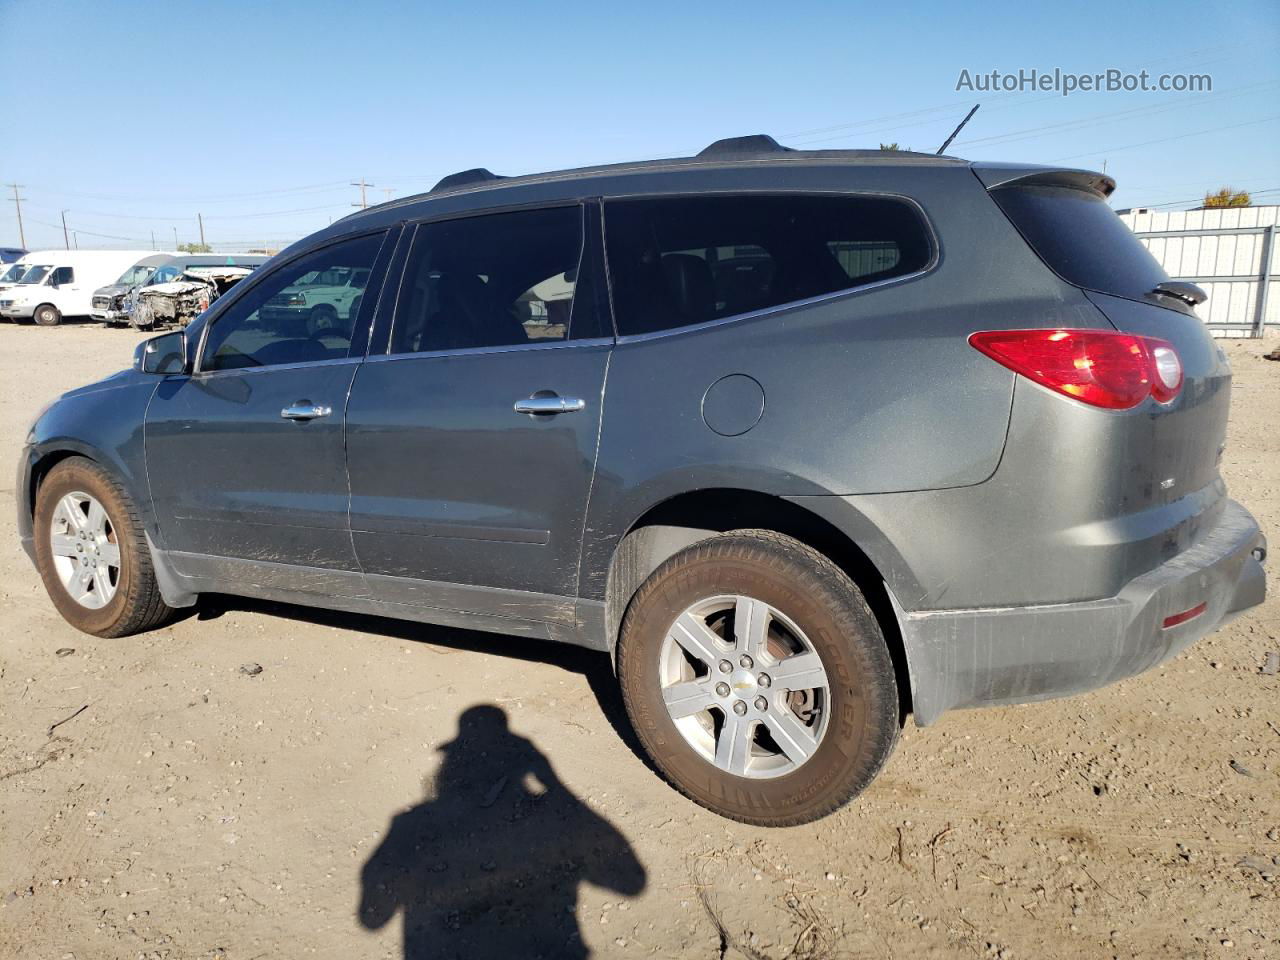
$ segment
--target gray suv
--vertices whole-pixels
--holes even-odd
[[[764,136],[717,142],[695,157],[506,179],[478,169],[447,177],[429,193],[361,211],[296,244],[218,301],[187,329],[144,342],[131,369],[60,397],[32,425],[18,470],[19,531],[57,609],[78,629],[109,638],[155,627],[211,591],[584,645],[611,656],[634,729],[657,769],[688,797],[728,817],[767,826],[800,823],[829,813],[865,788],[889,757],[907,712],[925,726],[949,709],[1073,695],[1156,666],[1264,597],[1265,541],[1249,512],[1228,498],[1219,471],[1229,404],[1230,367],[1192,308],[1204,294],[1169,279],[1106,205],[1115,183],[1098,173],[883,151],[791,152]],[[276,306],[311,275],[363,271],[363,300],[346,323],[309,327]]]

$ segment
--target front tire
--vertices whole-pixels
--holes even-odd
[[[625,706],[639,739],[660,772],[685,796],[725,817],[762,826],[795,825],[823,817],[849,801],[871,782],[892,752],[900,728],[898,695],[892,662],[879,626],[858,588],[830,560],[794,539],[769,531],[737,531],[697,543],[667,560],[645,581],[628,607],[619,638],[617,665]]]
[[[38,569],[50,597],[60,614],[73,626],[86,633],[106,638],[123,636],[152,629],[165,623],[175,612],[163,602],[153,570],[151,556],[135,505],[117,481],[98,464],[84,457],[72,457],[58,463],[43,480],[37,493],[34,520],[34,542]]]
[[[34,310],[33,317],[34,321],[37,325],[44,326],[55,326],[60,324],[62,319],[62,315],[58,308],[51,304],[42,304]]]

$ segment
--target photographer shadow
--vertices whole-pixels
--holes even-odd
[[[577,958],[589,956],[577,921],[578,887],[585,882],[625,895],[636,896],[645,888],[645,871],[626,839],[612,824],[589,808],[560,782],[546,757],[530,741],[509,731],[506,712],[493,705],[476,705],[461,713],[457,737],[439,749],[445,755],[436,776],[427,780],[428,799],[393,817],[387,835],[362,868],[362,896],[356,917],[367,930],[381,929],[403,911],[404,960],[487,956]]]

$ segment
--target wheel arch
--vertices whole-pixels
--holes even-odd
[[[630,525],[613,552],[606,579],[605,618],[609,647],[613,650],[626,609],[644,580],[673,554],[697,542],[732,530],[765,529],[789,536],[822,553],[848,575],[865,596],[882,630],[897,675],[901,714],[904,718],[911,708],[911,681],[902,634],[894,603],[882,572],[860,544],[830,521],[786,498],[747,489],[713,488],[677,494],[650,507]]]
[[[38,452],[33,451],[20,495],[19,533],[25,540],[34,536],[35,510],[36,500],[41,485],[58,464],[73,458],[85,459],[106,471],[123,487],[135,504],[141,508],[143,531],[151,558],[152,569],[157,579],[162,597],[169,606],[175,608],[192,606],[198,596],[189,589],[173,568],[165,552],[158,548],[150,524],[151,519],[147,499],[131,488],[127,471],[121,470],[121,464],[91,446],[78,441],[67,440],[57,444],[40,448]]]
[[[74,457],[80,457],[94,462],[107,469],[111,469],[109,461],[102,457],[99,451],[79,445],[66,444],[42,450],[31,458],[22,504],[25,519],[30,523],[34,518],[35,504],[39,488],[47,476],[59,463]]]

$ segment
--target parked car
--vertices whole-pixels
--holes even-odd
[[[1194,310],[1199,289],[1172,281],[1106,205],[1115,182],[1099,173],[887,151],[791,152],[762,136],[716,143],[696,157],[507,179],[478,170],[448,177],[429,193],[361,211],[290,247],[187,327],[140,344],[133,369],[60,397],[28,433],[18,479],[19,533],[58,611],[77,628],[104,637],[152,629],[206,592],[250,596],[583,645],[611,656],[637,737],[664,776],[688,797],[728,817],[763,825],[796,824],[827,814],[864,789],[888,759],[907,711],[926,726],[951,709],[1085,692],[1158,665],[1263,598],[1266,541],[1248,510],[1229,499],[1218,468],[1228,415],[1231,369]],[[353,326],[312,335],[274,307],[306,277],[337,270],[369,271]]]
[[[29,252],[22,248],[8,247],[0,247],[0,264],[9,264],[17,261]]]
[[[17,283],[25,273],[28,265],[20,259],[4,266],[0,271],[0,293],[8,289]]]
[[[343,267],[324,271],[312,271],[263,305],[261,312],[263,322],[283,328],[291,323],[300,331],[309,336],[332,330],[344,332],[348,338],[362,302],[362,294],[370,274],[369,270]]]
[[[90,316],[111,326],[128,322],[128,315],[125,309],[126,301],[134,289],[147,281],[158,267],[171,262],[175,259],[174,255],[166,253],[157,253],[138,262],[127,269],[112,283],[96,289],[92,294]]]
[[[185,325],[229,289],[270,258],[262,255],[231,254],[227,255],[185,255],[174,257],[160,266],[145,280],[121,298],[121,310],[137,329],[148,330],[160,323],[174,322]]]
[[[0,316],[14,320],[34,319],[37,324],[48,326],[59,324],[64,316],[90,316],[92,309],[93,291],[142,259],[151,255],[149,251],[45,251],[35,256],[29,254],[23,259],[29,264],[20,281],[0,294]]]

